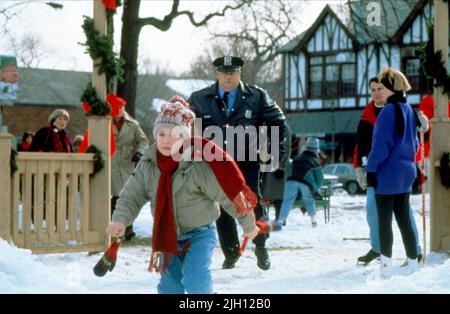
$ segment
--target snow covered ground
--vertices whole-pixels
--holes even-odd
[[[307,216],[303,216],[298,209],[292,211],[286,228],[281,232],[273,233],[268,241],[272,266],[269,271],[263,271],[256,267],[256,259],[253,252],[253,246],[250,242],[236,269],[222,271],[221,266],[223,259],[220,249],[216,248],[213,258],[212,269],[215,289],[219,293],[287,293],[450,293],[450,260],[447,254],[432,254],[427,256],[426,263],[419,272],[408,277],[399,275],[387,280],[379,278],[378,263],[364,267],[356,265],[356,258],[369,250],[368,231],[364,210],[365,196],[349,196],[344,192],[332,196],[331,221],[324,225],[323,212],[319,211],[318,227],[313,229]],[[92,270],[100,255],[89,256],[85,253],[49,255],[31,255],[30,251],[14,248],[0,239],[0,293],[147,293],[156,293],[158,275],[146,271],[150,253],[150,246],[122,248],[119,252],[118,262],[114,271],[99,279],[93,275]],[[148,204],[136,221],[135,228],[140,237],[150,237],[152,221]],[[394,226],[394,259],[396,267],[403,263],[405,256],[398,229]],[[422,239],[421,195],[414,195],[411,200]],[[397,273],[402,273],[399,267]]]

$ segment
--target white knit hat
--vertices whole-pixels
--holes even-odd
[[[156,139],[156,133],[158,129],[163,128],[171,128],[178,127],[183,133],[183,135],[191,135],[191,126],[195,119],[195,113],[189,109],[189,105],[182,97],[178,96],[174,96],[169,102],[162,104],[161,111],[158,115],[155,121],[153,131],[154,138]]]

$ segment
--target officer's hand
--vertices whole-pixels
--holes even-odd
[[[142,156],[142,154],[138,152],[137,152],[132,156],[131,161],[132,161],[136,163],[139,162]]]
[[[279,168],[280,169],[277,169],[274,173],[275,178],[280,179],[284,179],[284,172],[285,174],[284,170],[283,170]]]

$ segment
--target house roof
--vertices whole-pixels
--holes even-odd
[[[384,42],[395,39],[402,35],[411,25],[414,19],[421,11],[428,0],[379,0],[375,2],[372,0],[357,0],[355,1],[350,1],[344,10],[336,8],[326,5],[319,16],[311,26],[305,31],[277,50],[282,53],[297,53],[306,47],[306,44],[323,22],[328,15],[332,15],[346,32],[356,45],[361,44],[366,44],[372,42]],[[369,3],[380,4],[380,25],[368,26],[367,21],[368,15],[374,11],[368,7]]]
[[[59,70],[28,68],[19,68],[19,77],[17,97],[13,104],[19,106],[34,105],[58,107],[75,107],[80,106],[81,102],[80,98],[87,84],[91,79],[91,73],[87,72],[82,72]],[[176,93],[164,84],[170,78],[166,75],[156,75],[138,75],[136,102],[136,108],[144,112],[148,109],[152,108],[152,98],[168,99]]]
[[[335,11],[331,7],[331,6],[327,4],[313,24],[308,29],[279,49],[278,51],[283,52],[298,52],[304,48],[309,40],[320,26],[328,15],[330,15],[335,18],[338,24],[344,29],[347,34],[352,40],[354,44],[358,44],[358,40],[354,34],[350,32],[348,28],[344,25],[341,18],[339,18]]]
[[[338,110],[333,112],[331,111],[315,111],[299,113],[292,113],[286,114],[287,123],[291,128],[293,133],[299,135],[311,136],[321,134],[356,133],[362,110],[358,109],[356,110]]]
[[[414,11],[424,0],[380,0],[376,2],[372,0],[360,0],[356,1],[350,1],[348,8],[351,18],[351,22],[349,28],[351,32],[358,35],[358,39],[362,45],[373,42],[385,42],[391,40],[397,33],[406,20],[411,16]],[[380,12],[378,25],[368,25],[368,20],[371,16],[375,16],[376,10],[379,7],[375,6],[379,5]],[[376,5],[371,8],[370,4]]]

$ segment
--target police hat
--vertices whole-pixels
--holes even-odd
[[[217,71],[222,72],[236,72],[241,70],[241,68],[244,64],[244,61],[239,57],[226,56],[215,59],[213,62],[214,67],[215,66]]]

